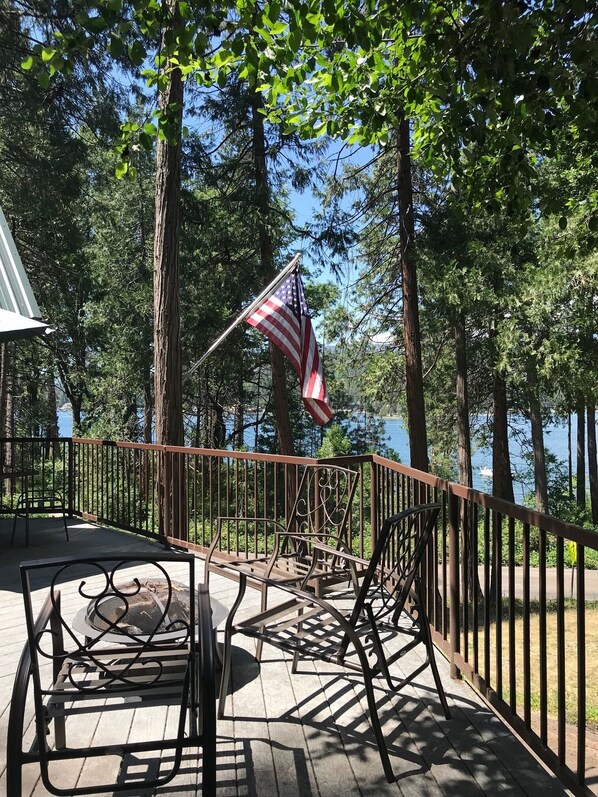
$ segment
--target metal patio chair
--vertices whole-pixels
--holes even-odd
[[[11,539],[11,547],[14,542],[17,526],[17,518],[22,516],[25,520],[25,545],[29,548],[29,519],[31,514],[54,514],[61,513],[67,542],[69,540],[69,536],[66,518],[67,513],[63,495],[59,491],[46,488],[39,490],[29,490],[20,494],[14,511],[14,515]]]
[[[445,717],[450,718],[449,708],[437,668],[419,575],[421,564],[438,516],[439,505],[429,504],[410,508],[386,520],[376,542],[372,557],[368,562],[352,554],[316,541],[313,568],[317,569],[319,556],[341,558],[352,572],[353,589],[325,599],[305,590],[253,574],[283,602],[236,623],[236,613],[242,603],[249,575],[239,570],[239,590],[225,626],[223,668],[220,689],[218,716],[223,717],[230,678],[232,637],[239,633],[294,654],[292,670],[296,674],[300,658],[309,657],[335,663],[362,674],[372,727],[387,780],[392,783],[394,777],[376,706],[372,679],[381,674],[392,691],[398,691],[429,666],[431,670]],[[424,644],[426,659],[406,676],[397,680],[391,672],[392,664],[419,644]],[[391,653],[386,653],[390,639],[403,634],[409,638],[401,648]]]
[[[28,636],[16,673],[9,718],[7,753],[7,790],[11,797],[21,796],[23,764],[38,762],[44,787],[53,795],[74,795],[124,791],[164,785],[177,775],[185,747],[202,747],[202,795],[215,795],[216,710],[213,637],[208,587],[200,584],[195,602],[195,561],[193,555],[162,553],[156,555],[135,553],[87,558],[74,557],[26,562],[20,566]],[[100,769],[106,772],[106,782],[88,783],[86,775],[77,776],[86,758],[116,756],[117,772],[111,773],[107,762]],[[32,744],[23,745],[28,692],[33,694],[36,736]],[[111,719],[110,734],[122,734],[122,741],[101,739],[93,730],[108,711]],[[185,584],[171,580],[167,568],[175,565],[184,571]],[[33,590],[49,587],[43,606],[36,617],[33,606],[40,604]],[[165,707],[167,722],[154,720],[157,706]],[[130,730],[139,721],[144,737]],[[62,783],[74,758],[70,771],[71,785]],[[154,752],[160,755],[143,758],[138,754]]]
[[[216,534],[206,555],[205,568],[206,582],[212,572],[236,579],[239,571],[250,577],[250,585],[262,590],[262,609],[267,607],[267,582],[251,579],[254,575],[282,583],[295,584],[305,588],[308,575],[311,586],[320,591],[320,584],[348,578],[347,564],[333,554],[336,549],[350,549],[350,519],[353,499],[359,482],[359,473],[350,469],[331,464],[320,463],[307,466],[299,482],[292,507],[286,523],[272,518],[233,516],[218,517]],[[266,548],[268,538],[273,536],[272,552],[256,555],[237,555],[221,557],[219,549],[224,534],[229,543],[231,536],[241,537],[248,548],[251,537],[254,549],[261,534]],[[320,551],[316,562],[313,555],[315,542],[328,544],[327,552]]]

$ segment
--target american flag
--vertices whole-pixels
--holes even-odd
[[[253,312],[246,321],[263,333],[273,343],[282,350],[299,376],[303,401],[307,410],[318,424],[323,425],[332,417],[322,365],[300,276],[297,271],[293,271]]]

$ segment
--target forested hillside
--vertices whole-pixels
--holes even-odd
[[[43,312],[55,331],[42,341],[2,344],[0,420],[7,435],[54,435],[57,428],[57,385],[72,407],[75,433],[107,438],[307,454],[359,453],[382,445],[377,415],[401,413],[409,429],[411,464],[471,485],[471,442],[482,437],[493,446],[493,494],[513,500],[508,441],[510,415],[527,417],[537,508],[598,525],[598,480],[595,407],[598,394],[598,234],[597,119],[598,13],[593,2],[476,2],[466,3],[297,0],[211,4],[196,0],[46,0],[0,0],[0,201]],[[298,250],[303,250],[307,299],[319,331],[334,420],[322,430],[303,412],[295,374],[278,349],[247,324],[240,325],[199,370],[188,371],[209,345]],[[571,477],[546,454],[543,430],[548,418],[576,418],[576,472]],[[302,191],[315,210],[307,222],[295,213]]]

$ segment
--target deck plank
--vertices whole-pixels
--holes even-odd
[[[272,748],[279,794],[286,795],[298,789],[300,794],[311,797],[319,793],[314,771],[314,764],[306,745],[300,717],[292,712],[297,702],[285,657],[281,652],[266,648],[260,674],[267,672],[267,678],[261,677],[266,715],[268,719],[269,735],[273,742]]]

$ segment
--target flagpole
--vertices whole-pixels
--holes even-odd
[[[264,289],[254,301],[250,303],[232,323],[210,346],[200,359],[189,368],[183,375],[183,382],[187,381],[196,371],[212,352],[217,349],[233,330],[249,316],[277,286],[287,275],[291,273],[298,263],[301,255],[297,253],[283,270],[279,272],[269,285]]]

